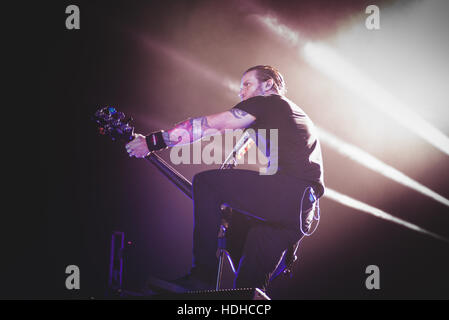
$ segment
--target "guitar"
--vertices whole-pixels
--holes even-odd
[[[130,117],[127,118],[123,112],[118,111],[113,107],[104,107],[96,111],[93,117],[93,119],[98,126],[98,132],[102,135],[109,136],[113,141],[120,140],[128,142],[134,139],[134,128],[129,124],[133,119]],[[151,163],[165,176],[173,183],[187,196],[192,199],[192,183],[172,167],[158,155],[152,152],[144,158]]]

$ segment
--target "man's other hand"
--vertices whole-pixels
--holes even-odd
[[[126,149],[130,157],[143,158],[149,154],[150,152],[147,145],[146,138],[144,135],[139,134],[135,134],[135,138],[125,146]]]

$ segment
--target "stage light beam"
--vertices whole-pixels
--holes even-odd
[[[356,67],[346,61],[332,49],[324,44],[311,42],[304,38],[287,26],[280,23],[276,17],[264,15],[257,15],[257,20],[269,30],[298,50],[300,55],[304,57],[305,61],[318,70],[362,98],[369,102],[369,105],[385,113],[407,129],[411,131],[444,153],[449,155],[449,137],[414,112],[386,90],[373,81],[359,72]]]
[[[368,101],[370,105],[378,109],[392,118],[404,127],[411,131],[444,153],[449,155],[449,138],[436,128],[407,107],[400,101],[386,90],[370,79],[361,74],[353,65],[346,61],[333,50],[324,44],[308,42],[302,49],[305,60],[323,73],[360,97]]]
[[[418,192],[449,207],[449,200],[409,177],[398,170],[388,165],[366,152],[355,146],[345,142],[338,138],[334,135],[321,128],[317,127],[318,134],[321,141],[342,155],[349,158],[354,161],[355,161],[369,169]]]
[[[406,228],[420,233],[431,237],[438,240],[445,242],[449,244],[449,239],[435,233],[426,230],[416,225],[406,221],[398,218],[390,214],[379,209],[362,202],[329,188],[326,188],[325,197],[330,199],[343,205],[369,214],[387,221],[397,224]]]
[[[224,76],[205,66],[191,57],[174,48],[171,47],[167,44],[158,41],[147,36],[142,35],[137,37],[143,44],[147,49],[157,52],[163,56],[182,66],[182,68],[190,70],[201,76],[211,82],[224,86],[228,89],[234,93],[238,94],[239,90],[239,84],[233,80],[228,77]]]

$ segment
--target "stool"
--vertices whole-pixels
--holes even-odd
[[[250,214],[234,209],[224,202],[220,207],[222,215],[221,223],[219,229],[217,239],[217,258],[219,259],[215,290],[220,290],[224,263],[226,257],[230,257],[226,249],[226,233],[229,227],[229,218],[235,213],[242,214],[258,220],[263,220]],[[294,262],[298,260],[296,254],[301,240],[298,240],[295,244],[283,251],[279,260],[274,270],[270,273],[270,277],[269,281],[271,282],[281,274],[289,275],[291,273]],[[232,261],[230,261],[231,265]]]

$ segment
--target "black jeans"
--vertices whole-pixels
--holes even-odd
[[[202,274],[207,281],[213,281],[216,275],[218,263],[216,255],[217,247],[217,235],[221,220],[220,204],[226,203],[235,209],[244,211],[254,216],[250,218],[234,214],[232,217],[227,239],[227,248],[234,262],[238,264],[238,271],[234,286],[236,288],[248,288],[252,287],[265,288],[268,284],[269,275],[275,268],[283,251],[298,241],[302,236],[299,225],[301,199],[306,188],[310,186],[310,183],[288,176],[278,174],[274,175],[260,175],[255,171],[235,169],[231,170],[211,170],[202,172],[195,175],[193,181],[194,221],[193,254],[193,269],[198,274]],[[303,230],[308,231],[313,217],[313,204],[306,193],[303,203]]]

